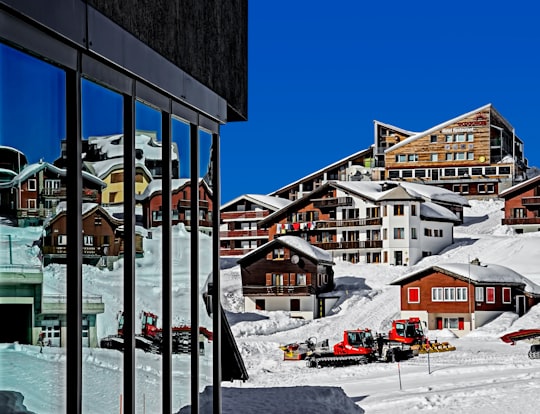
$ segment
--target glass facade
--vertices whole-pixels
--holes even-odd
[[[196,106],[177,97],[174,93],[150,86],[144,79],[35,29],[29,41],[0,37],[0,244],[0,306],[13,317],[0,342],[16,342],[37,355],[31,366],[36,375],[47,368],[50,381],[34,384],[5,373],[8,366],[17,373],[17,356],[0,349],[0,389],[21,389],[28,409],[42,413],[176,412],[188,404],[193,412],[200,412],[200,393],[209,387],[214,403],[204,405],[204,412],[219,412],[220,350],[220,323],[219,287],[218,273],[219,177],[219,122]],[[13,273],[15,265],[26,277],[11,292],[1,281]],[[33,393],[48,397],[39,401],[32,400]],[[43,362],[52,359],[61,361],[55,365]]]

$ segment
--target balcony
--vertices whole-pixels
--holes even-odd
[[[66,314],[67,296],[65,295],[59,294],[57,295],[43,295],[42,308],[42,313],[47,314]],[[99,314],[104,312],[104,305],[101,295],[84,295],[82,299],[82,314]]]
[[[221,248],[220,251],[220,257],[238,257],[243,256],[251,252],[252,251],[256,249],[254,248],[243,248],[245,249],[239,248],[234,249],[230,248]]]
[[[508,218],[502,219],[502,225],[511,225],[509,226],[516,225],[540,225],[540,217],[533,217],[531,218]]]
[[[347,220],[318,221],[316,224],[316,228],[319,229],[339,228],[346,227],[353,227],[376,226],[382,226],[382,220],[381,216],[376,218],[367,218]]]
[[[320,209],[327,208],[342,206],[353,206],[353,201],[352,197],[336,197],[334,198],[317,199],[313,201],[313,206]]]
[[[220,239],[245,238],[268,237],[269,233],[268,230],[234,230],[230,231],[220,231]]]
[[[221,212],[220,214],[223,221],[235,220],[252,219],[262,219],[271,213],[267,210],[263,211],[252,211],[230,212]]]
[[[271,285],[264,286],[254,285],[246,285],[242,287],[244,295],[257,295],[272,296],[291,295],[305,296],[316,293],[315,292],[314,288],[311,286],[299,286]]]
[[[358,249],[382,249],[382,240],[368,240],[366,241],[352,241],[330,242],[323,242],[313,243],[311,244],[324,250],[335,250]]]
[[[535,196],[531,197],[523,197],[521,200],[522,205],[524,206],[535,205],[540,205],[540,196]]]

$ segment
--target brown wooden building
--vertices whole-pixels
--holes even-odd
[[[223,205],[220,209],[220,257],[240,257],[261,246],[269,240],[269,234],[268,229],[264,228],[258,229],[256,225],[270,214],[275,212],[291,203],[289,199],[284,199],[279,197],[255,194],[245,194]]]
[[[162,225],[162,179],[156,179],[150,183],[142,194],[135,196],[136,201],[142,205],[143,226],[148,229]],[[190,184],[191,180],[187,179],[173,179],[171,199],[172,205],[172,224],[184,223],[186,227],[190,227],[192,220],[190,207],[191,203],[191,191]],[[212,195],[212,191],[205,179],[199,179],[199,229],[211,235],[212,225],[212,214],[213,208]]]
[[[101,259],[105,261],[109,258],[117,258],[124,253],[123,220],[115,218],[99,205],[86,202],[83,206],[82,222],[83,234],[83,263],[97,264]],[[45,265],[54,262],[65,263],[67,251],[67,212],[62,210],[44,224],[42,243],[43,260]],[[138,231],[135,238],[136,255],[143,256],[143,235]]]
[[[309,319],[325,316],[327,304],[319,294],[331,291],[334,285],[332,265],[334,265],[331,255],[327,252],[310,244],[301,238],[293,236],[281,236],[255,250],[238,260],[241,268],[242,287],[246,312],[257,310],[278,311],[276,310],[289,311],[291,316]]]
[[[504,312],[514,312],[521,316],[540,301],[540,287],[507,267],[491,264],[482,264],[476,259],[469,263],[444,263],[411,273],[395,280],[390,284],[400,286],[401,316],[405,318],[413,316],[419,317],[426,322],[429,330],[448,329],[460,336],[489,322]]]
[[[530,232],[535,231],[540,231],[540,176],[537,176],[518,184],[500,193],[499,197],[503,199],[505,203],[504,208],[504,217],[502,220],[502,225],[507,225],[514,229],[516,233]]]
[[[494,198],[500,192],[526,179],[527,161],[524,155],[524,144],[516,135],[514,128],[490,103],[481,107],[418,133],[406,131],[375,121],[375,152],[376,168],[374,174],[380,179],[415,181],[439,186],[471,198]]]
[[[66,170],[46,162],[40,162],[33,164],[26,165],[24,169],[10,181],[0,185],[2,191],[3,205],[7,207],[9,213],[17,216],[18,226],[40,225],[48,218],[53,216],[59,203],[66,200]],[[83,172],[83,191],[82,198],[84,202],[101,203],[102,190],[106,185],[103,181],[87,172]]]

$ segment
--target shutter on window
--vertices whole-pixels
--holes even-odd
[[[268,252],[270,253],[267,253],[266,259],[268,260],[272,260],[273,256],[273,252]]]
[[[309,286],[312,284],[311,275],[311,273],[307,273],[306,276],[306,285]]]
[[[290,249],[286,248],[284,250],[284,258],[285,260],[290,259]]]
[[[272,274],[270,273],[266,273],[266,286],[272,286]]]
[[[290,276],[290,285],[296,285],[296,275],[295,273],[291,273]]]
[[[284,279],[283,282],[284,285],[287,286],[289,285],[289,274],[287,273],[286,272],[283,276]]]

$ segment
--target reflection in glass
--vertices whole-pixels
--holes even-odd
[[[191,251],[190,245],[191,213],[190,164],[190,125],[173,117],[172,122],[173,161],[176,153],[178,161],[178,168],[179,176],[175,177],[173,173],[171,193],[172,205],[172,271],[172,325],[179,327],[191,327],[190,295],[191,291],[190,281]],[[187,405],[191,404],[191,361],[190,348],[192,339],[190,335],[179,340],[182,346],[182,352],[173,355],[173,411]]]
[[[47,396],[46,400],[28,398],[23,402],[31,412],[62,412],[65,408],[65,364],[48,364],[48,360],[65,360],[66,330],[66,276],[61,243],[65,243],[65,228],[47,242],[43,236],[44,223],[53,219],[66,199],[66,169],[54,164],[60,155],[66,128],[65,71],[0,43],[0,293],[4,315],[0,343],[17,343],[21,346],[0,349],[0,389],[17,390],[27,395],[26,390],[32,389],[35,395]],[[44,383],[35,382],[33,372],[37,373],[47,368],[49,377],[55,380]],[[57,263],[51,262],[55,247],[59,249]],[[7,277],[16,282],[2,283]]]
[[[199,298],[199,321],[201,328],[207,328],[212,329],[211,298],[208,294],[212,281],[213,272],[212,225],[213,196],[212,179],[212,135],[204,130],[199,129],[199,166],[200,170],[199,191],[199,290],[202,294]],[[199,357],[199,383],[200,391],[203,391],[207,386],[211,386],[213,382],[213,341],[206,341],[201,336],[201,351]]]
[[[92,412],[97,405],[118,406],[122,388],[122,377],[119,369],[110,372],[100,367],[101,375],[114,376],[115,380],[106,385],[96,374],[96,367],[106,360],[111,361],[113,366],[122,367],[122,355],[118,350],[122,348],[119,342],[116,350],[105,350],[97,355],[91,350],[107,342],[107,338],[121,339],[121,333],[123,293],[123,273],[121,269],[123,250],[123,210],[122,206],[123,162],[123,122],[122,95],[87,79],[81,79],[81,97],[83,184],[82,228],[83,232],[83,357],[83,406],[86,412]]]

